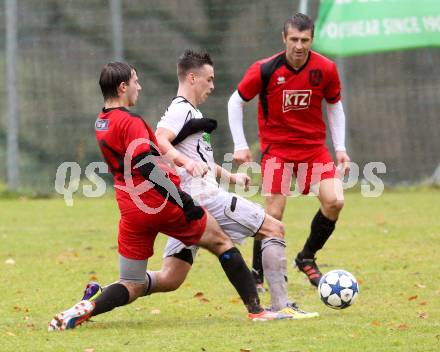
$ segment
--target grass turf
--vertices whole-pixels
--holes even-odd
[[[73,207],[67,207],[58,199],[35,200],[19,199],[0,200],[0,244],[1,288],[0,351],[238,351],[242,350],[259,351],[438,351],[440,347],[440,284],[437,261],[440,244],[440,191],[433,188],[407,191],[390,191],[378,198],[364,198],[353,192],[346,195],[346,204],[334,235],[317,257],[323,271],[343,267],[359,279],[361,292],[357,304],[343,311],[330,310],[320,302],[316,292],[290,264],[306,238],[310,221],[317,209],[317,200],[309,197],[289,199],[285,217],[289,266],[289,293],[304,309],[320,311],[321,318],[304,321],[285,321],[253,323],[246,320],[246,313],[237,295],[226,279],[216,258],[201,250],[188,279],[178,291],[139,299],[133,304],[100,316],[74,330],[58,333],[47,333],[47,324],[54,314],[69,307],[81,298],[83,288],[89,279],[107,283],[117,280],[118,268],[116,246],[118,215],[116,204],[112,198],[92,199],[76,199]],[[165,236],[159,236],[156,245],[156,254],[149,264],[150,269],[159,270]],[[252,243],[249,239],[240,249],[250,263]],[[261,297],[266,305],[271,301],[267,293]]]

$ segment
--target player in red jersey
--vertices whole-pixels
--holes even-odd
[[[70,329],[75,327],[92,316],[107,312],[117,307],[125,305],[146,294],[150,284],[150,278],[146,271],[148,258],[152,256],[154,241],[159,231],[180,240],[186,245],[197,245],[207,249],[218,257],[224,271],[242,299],[248,311],[248,318],[252,320],[270,320],[283,318],[283,314],[262,310],[251,274],[238,250],[210,214],[194,203],[193,199],[179,188],[180,180],[161,158],[154,133],[139,115],[132,114],[128,109],[136,104],[141,87],[139,83],[136,70],[126,63],[114,62],[106,65],[102,70],[99,82],[104,97],[105,105],[95,124],[96,137],[100,148],[113,176],[116,189],[116,196],[121,216],[119,225],[118,248],[120,263],[120,280],[106,287],[94,301],[82,300],[71,308],[56,315],[49,324],[49,331]]]
[[[315,260],[316,252],[321,249],[334,230],[337,219],[344,203],[342,183],[339,176],[347,172],[350,160],[345,148],[345,117],[341,101],[341,91],[339,78],[335,63],[323,56],[311,50],[315,26],[309,16],[298,13],[285,22],[282,34],[285,50],[270,57],[256,62],[250,66],[229,101],[228,106],[229,122],[234,142],[234,160],[240,163],[251,161],[252,159],[243,131],[243,104],[259,94],[258,111],[259,143],[262,155],[261,166],[267,212],[281,221],[286,203],[286,197],[290,195],[292,175],[296,176],[298,193],[307,194],[311,191],[317,194],[320,204],[320,208],[312,221],[310,234],[304,246],[295,259],[296,266],[306,274],[311,283],[317,287],[321,274]],[[327,101],[327,112],[337,163],[337,169],[325,144],[326,127],[322,114],[322,99]],[[254,246],[254,272],[258,283],[262,283],[260,246],[257,241]]]

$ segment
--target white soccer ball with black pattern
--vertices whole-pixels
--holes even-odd
[[[321,277],[318,288],[319,295],[324,304],[333,309],[345,309],[355,302],[359,293],[359,288],[356,278],[350,273],[343,270],[332,270]]]

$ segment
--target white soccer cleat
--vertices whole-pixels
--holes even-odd
[[[292,319],[292,315],[279,311],[280,312],[274,312],[267,310],[263,310],[262,312],[258,313],[248,313],[248,319],[255,322],[260,321],[280,320],[283,319]]]
[[[69,309],[58,314],[53,318],[49,324],[48,329],[49,332],[60,330],[61,331],[68,329],[72,329],[79,325],[90,318],[95,305],[94,303],[86,300],[82,300]]]

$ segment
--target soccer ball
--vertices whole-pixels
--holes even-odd
[[[320,299],[329,307],[335,309],[344,309],[350,306],[356,301],[359,292],[359,288],[356,278],[350,273],[343,270],[332,270],[321,277],[318,288]]]

